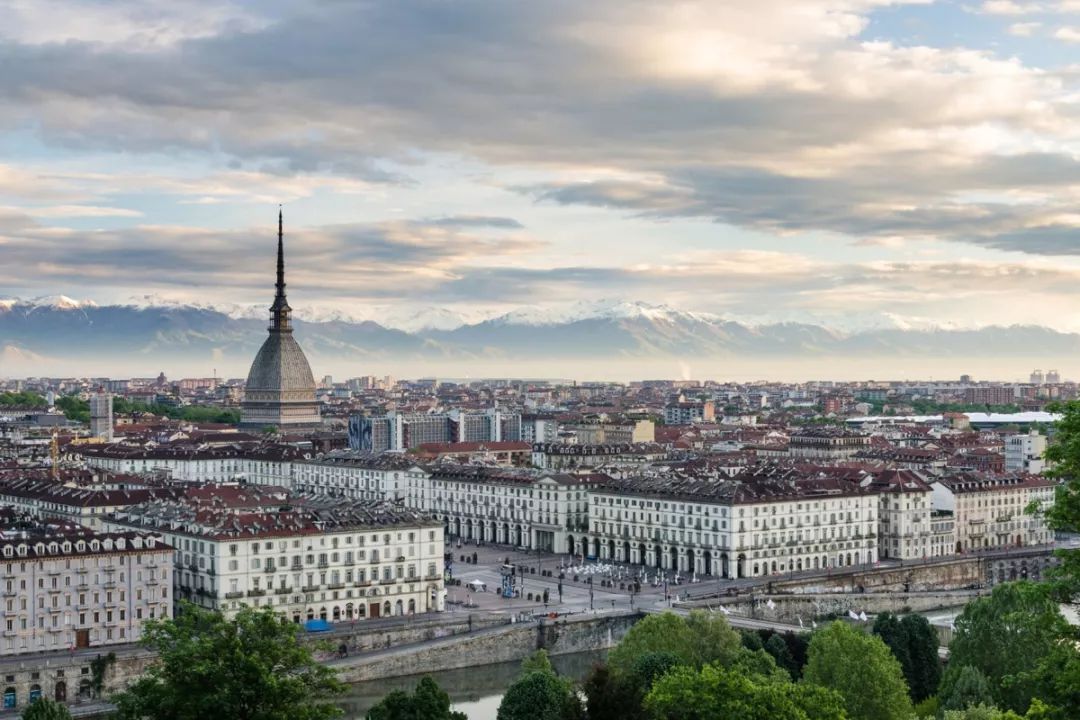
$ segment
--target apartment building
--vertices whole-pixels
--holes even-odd
[[[270,607],[295,623],[317,618],[334,621],[406,615],[440,611],[445,607],[443,526],[422,514],[382,502],[346,501],[328,496],[298,496],[279,489],[218,488],[202,501],[193,498],[131,507],[109,517],[110,528],[159,531],[174,546],[175,596],[230,616],[243,606]]]
[[[3,616],[0,620],[0,656],[74,648],[99,647],[139,641],[144,620],[172,617],[172,550],[156,534],[139,532],[92,532],[78,526],[37,523],[24,518],[14,531],[8,523],[0,533],[0,561]]]
[[[580,554],[588,529],[588,493],[610,478],[602,475],[545,473],[476,466],[445,465],[433,467],[425,477],[415,477],[406,494],[405,505],[432,515],[442,522],[448,536],[469,540],[503,544],[555,553]]]
[[[1037,475],[1017,474],[1002,476],[984,476],[972,473],[958,473],[933,482],[933,510],[953,513],[955,553],[987,548],[1046,544],[1053,541],[1053,533],[1039,513],[1027,511],[1034,503],[1046,507],[1053,503],[1055,483]]]
[[[660,477],[614,481],[589,493],[590,554],[602,558],[676,571],[686,574],[718,574],[729,579],[876,562],[878,496],[853,484],[831,479],[805,478],[793,471],[760,473],[748,470],[731,480],[720,481],[689,478],[674,481]]]
[[[877,494],[879,501],[878,516],[879,554],[881,558],[917,559],[934,556],[933,551],[931,519],[933,490],[923,477],[913,470],[887,470],[864,482],[863,486]]]

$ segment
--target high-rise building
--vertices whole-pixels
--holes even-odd
[[[1041,369],[1035,369],[1031,374],[1029,380],[1031,384],[1041,385],[1044,381],[1044,375]]]
[[[91,435],[111,443],[113,439],[113,396],[104,390],[100,390],[91,396],[89,401],[90,417],[90,427]]]
[[[279,221],[276,292],[274,302],[270,309],[271,319],[268,336],[252,363],[246,383],[241,425],[247,428],[261,428],[271,426],[280,430],[312,429],[321,425],[320,413],[315,393],[316,386],[308,360],[294,337],[291,322],[291,308],[287,302],[284,269],[283,230],[282,216],[279,210]]]
[[[1045,376],[1045,382],[1048,384],[1059,384],[1061,380],[1058,370],[1054,369],[1055,370],[1048,370]]]

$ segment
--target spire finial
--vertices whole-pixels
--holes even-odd
[[[283,215],[281,205],[279,205],[279,216],[276,290],[274,303],[271,309],[271,329],[286,330],[290,329],[289,315],[290,309],[287,302],[286,292],[283,238]]]

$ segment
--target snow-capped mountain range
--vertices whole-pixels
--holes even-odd
[[[716,315],[633,301],[613,300],[515,309],[502,313],[465,315],[446,308],[417,309],[371,308],[354,315],[331,310],[296,313],[296,335],[315,364],[360,363],[367,359],[439,362],[597,361],[654,358],[696,361],[757,358],[788,362],[835,357],[847,358],[1045,357],[1080,357],[1080,335],[1030,325],[963,329],[934,327],[919,319],[882,317],[879,325],[850,330],[812,322],[776,322],[752,324]],[[266,336],[267,306],[214,306],[178,303],[151,296],[107,306],[60,295],[29,300],[0,299],[0,350],[10,367],[12,358],[144,359],[148,365],[184,362],[195,365],[245,367]]]

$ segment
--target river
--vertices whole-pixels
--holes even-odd
[[[465,712],[470,720],[495,720],[498,707],[504,691],[514,680],[520,672],[520,661],[452,670],[436,671],[429,674],[450,696],[453,709]],[[412,691],[422,676],[410,676],[363,682],[353,684],[342,702],[348,720],[361,720],[367,711],[390,691],[400,689]],[[603,661],[607,651],[598,651],[555,656],[550,660],[558,673],[581,681],[596,662]]]

